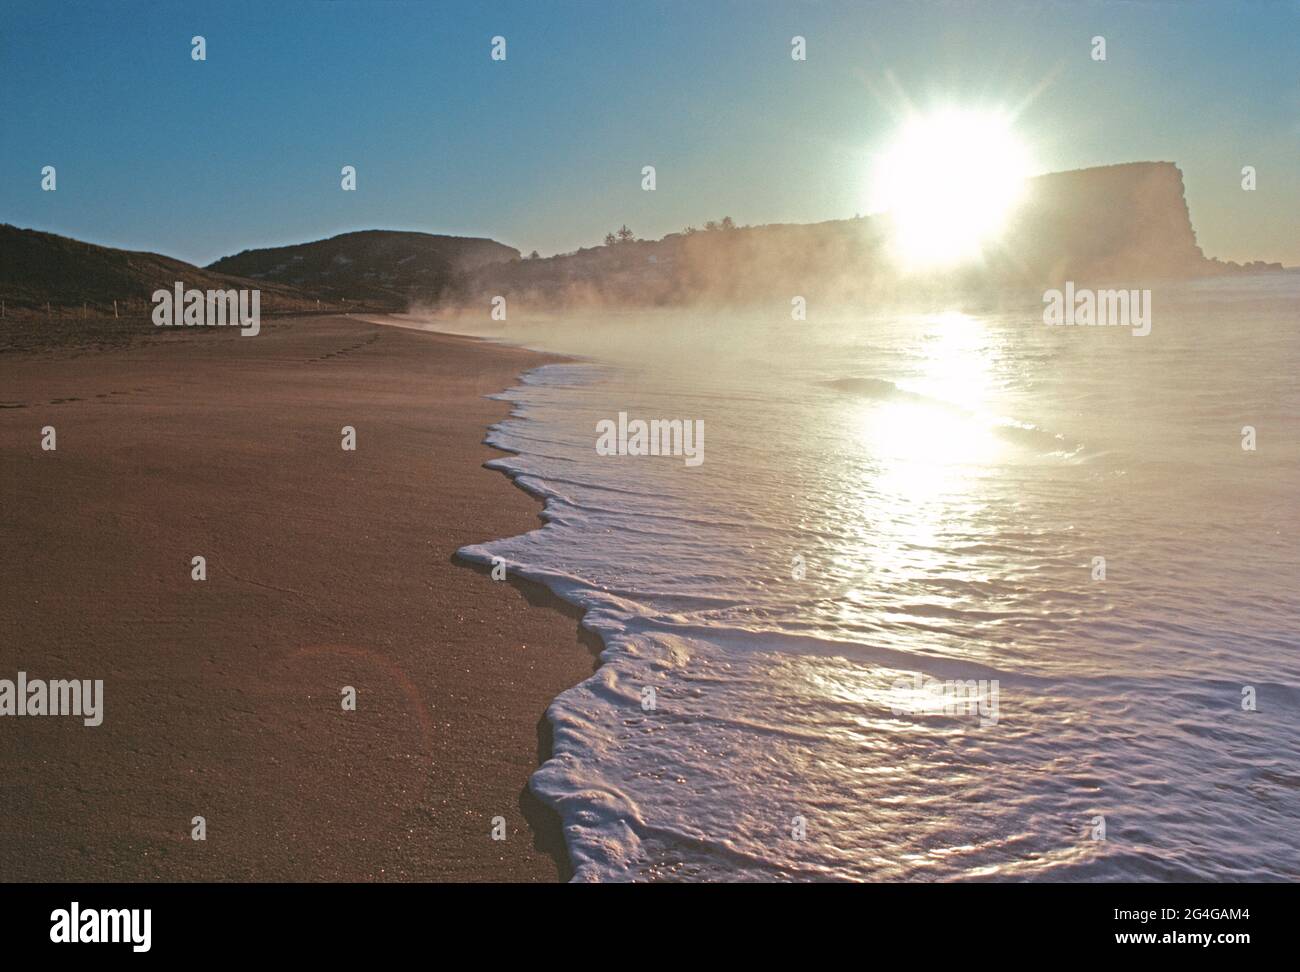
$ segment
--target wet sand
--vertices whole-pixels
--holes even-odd
[[[498,453],[482,444],[486,426],[506,415],[507,405],[483,399],[546,358],[533,353],[335,317],[265,320],[257,338],[224,329],[155,333],[142,321],[140,340],[99,351],[51,335],[0,358],[0,677],[104,679],[104,722],[93,728],[72,717],[0,716],[0,880],[553,880],[567,875],[558,826],[525,792],[526,781],[546,747],[543,714],[551,698],[591,673],[595,658],[572,613],[539,588],[498,581],[453,559],[456,548],[536,527],[539,504],[482,463]],[[356,451],[341,449],[343,425],[356,428]],[[41,450],[42,427],[55,426],[56,450]],[[206,557],[207,580],[191,579],[194,556]],[[356,688],[357,711],[342,708],[345,686]],[[493,818],[504,817],[507,840],[492,840]],[[198,816],[206,822],[206,841],[191,839]]]

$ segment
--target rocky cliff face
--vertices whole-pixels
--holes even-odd
[[[1055,173],[1031,180],[1024,200],[994,256],[990,268],[994,276],[1035,282],[1067,279],[1138,280],[1186,277],[1215,272],[1217,266],[1205,258],[1196,240],[1185,198],[1181,171],[1171,162],[1143,162]]]

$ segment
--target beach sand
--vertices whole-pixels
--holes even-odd
[[[242,337],[232,328],[157,332],[141,320],[138,340],[105,351],[74,345],[56,333],[0,358],[0,677],[104,679],[104,723],[93,728],[72,717],[0,716],[0,880],[552,880],[568,876],[558,826],[524,789],[548,744],[542,715],[551,699],[592,672],[595,654],[572,612],[538,587],[498,581],[453,559],[456,548],[537,527],[539,504],[482,463],[497,453],[481,441],[508,406],[481,397],[509,386],[542,355],[334,316],[264,320],[259,337]],[[41,429],[55,426],[57,450],[41,450]],[[355,426],[357,450],[343,451],[340,429]],[[357,711],[341,707],[343,686],[357,689]],[[206,557],[207,580],[190,577],[195,555]],[[206,819],[206,841],[191,839],[196,816]],[[491,839],[497,816],[506,820],[507,840]]]

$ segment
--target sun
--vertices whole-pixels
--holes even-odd
[[[998,235],[1022,195],[1031,164],[1027,150],[1012,129],[1010,117],[999,112],[950,109],[910,119],[887,150],[878,157],[871,174],[871,211],[885,215],[891,228],[897,258],[904,267],[918,269],[951,266],[977,257]]]

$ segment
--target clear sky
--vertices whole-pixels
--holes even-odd
[[[647,239],[728,214],[739,223],[812,222],[867,211],[867,167],[894,133],[903,96],[918,106],[1025,106],[1016,126],[1043,171],[1138,160],[1175,160],[1184,171],[1197,236],[1209,257],[1300,261],[1300,6],[1295,3],[896,3],[697,0],[529,0],[515,3],[283,2],[173,4],[117,0],[101,3],[5,2],[0,14],[0,221],[203,263],[251,247],[298,242],[367,227],[481,235],[545,255],[594,244],[624,221]],[[340,190],[342,165],[358,167],[358,192]],[[40,191],[43,165],[57,166],[57,192]],[[657,166],[657,191],[641,191],[641,166]],[[1258,190],[1241,190],[1243,165],[1257,167]],[[190,38],[206,37],[207,62],[192,61]],[[491,37],[507,38],[506,61],[490,60]],[[1106,36],[1107,61],[1090,58],[1092,36]],[[795,34],[807,37],[807,61],[790,59]]]

